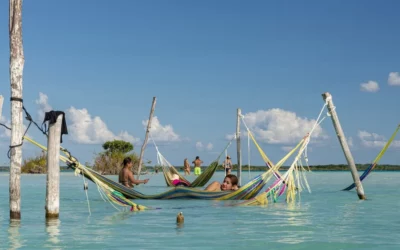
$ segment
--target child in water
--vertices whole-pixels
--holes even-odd
[[[229,175],[226,175],[222,184],[221,184],[217,181],[215,181],[206,187],[205,191],[230,191],[237,190],[238,188],[238,179],[235,175],[231,174],[227,174]]]

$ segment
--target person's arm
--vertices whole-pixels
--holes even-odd
[[[131,172],[129,172],[128,177],[132,184],[137,184],[135,185],[142,184],[146,184],[148,181],[148,179],[142,180],[136,180],[134,177],[133,173]]]

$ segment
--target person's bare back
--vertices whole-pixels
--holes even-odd
[[[193,163],[195,167],[201,167],[201,165],[203,162],[204,161],[200,160],[199,156],[196,156],[196,159],[191,163]]]

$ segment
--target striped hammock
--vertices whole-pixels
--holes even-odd
[[[374,160],[369,166],[363,173],[360,177],[360,181],[363,181],[371,172],[377,165],[384,154],[394,139],[400,128],[400,125],[398,125],[395,131],[387,142]],[[356,186],[355,183],[354,183],[342,190],[345,191],[349,191],[355,187]]]
[[[152,209],[152,208],[140,205],[133,202],[124,196],[124,195],[105,183],[97,177],[98,173],[94,174],[93,171],[77,161],[77,160],[70,155],[68,151],[61,148],[60,149],[63,153],[67,155],[67,157],[60,154],[60,160],[74,167],[75,171],[75,174],[81,174],[95,183],[101,196],[104,200],[108,200],[112,204],[116,204],[123,207],[130,207],[130,211],[140,211]],[[47,147],[46,147],[35,141],[27,136],[24,136],[24,139],[45,151],[47,151]]]
[[[92,181],[92,175],[106,185],[120,193],[125,197],[129,199],[203,199],[210,200],[208,199],[227,200],[244,200],[254,198],[263,188],[272,175],[272,171],[270,170],[256,177],[240,188],[235,191],[230,191],[212,192],[194,188],[182,187],[181,186],[172,188],[164,192],[159,194],[147,195],[127,187],[105,177],[91,169],[87,169],[90,173],[90,175],[83,173],[86,178]],[[71,164],[72,169],[76,167]]]

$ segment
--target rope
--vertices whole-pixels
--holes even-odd
[[[247,136],[248,140],[248,171],[249,179],[251,179],[250,167],[251,165],[250,160],[251,162],[250,147],[250,138],[251,137]]]
[[[88,185],[83,174],[82,175],[84,186],[84,188],[86,195],[87,202],[88,206],[89,216],[91,216],[91,212],[89,199],[88,194]]]

